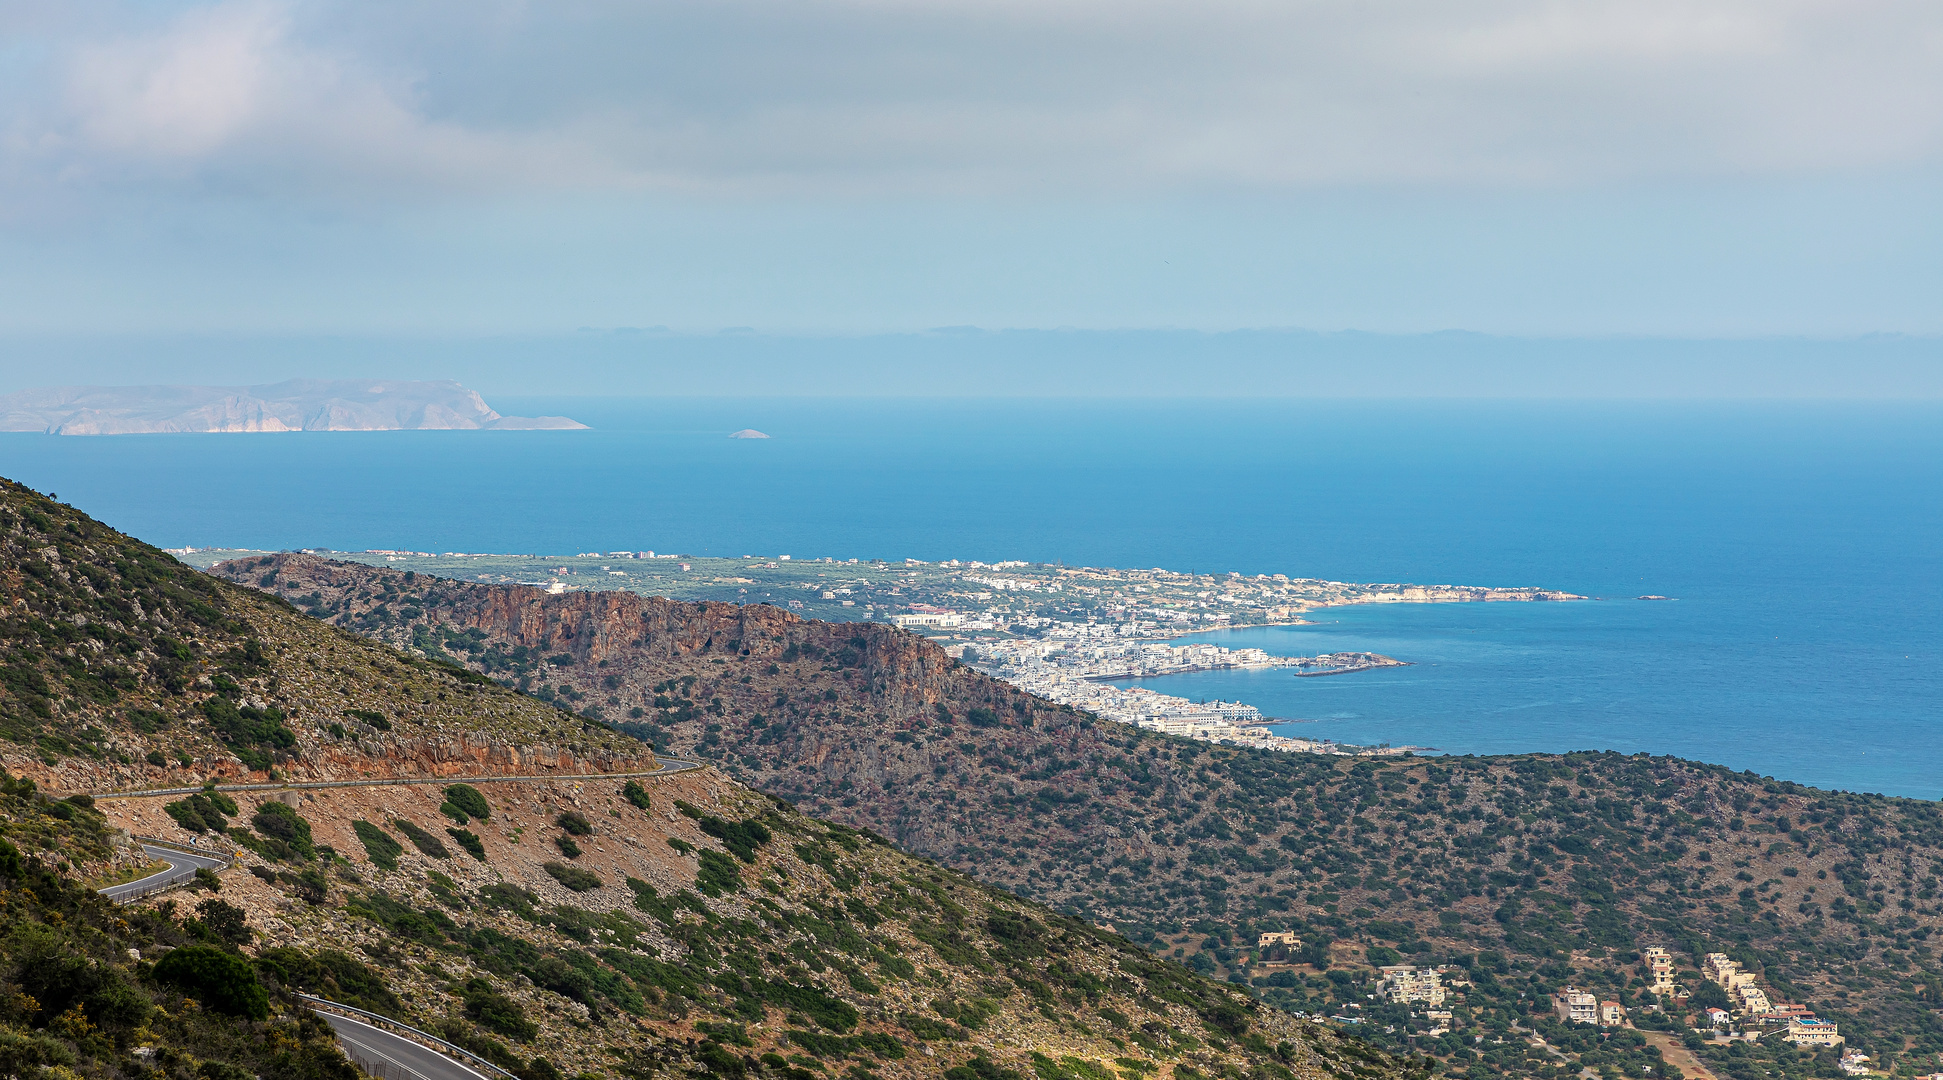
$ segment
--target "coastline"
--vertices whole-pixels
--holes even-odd
[[[1534,588],[1530,590],[1491,590],[1504,592],[1523,591],[1538,595],[1505,596],[1360,599],[1315,605],[1304,609],[1304,614],[1347,607],[1399,604],[1523,603],[1592,601],[1595,597]],[[1294,618],[1184,630],[1145,637],[1141,640],[1169,640],[1230,630],[1234,631],[1271,628],[1325,625],[1317,621],[1298,616]]]

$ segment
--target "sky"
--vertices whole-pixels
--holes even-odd
[[[714,0],[399,0],[389,3],[121,0],[0,0],[0,382],[32,380],[50,356],[138,357],[201,341],[450,343],[644,331],[818,339],[920,334],[946,327],[1075,332],[1267,330],[1411,336],[1452,330],[1526,340],[1830,340],[1943,333],[1943,6],[1895,0],[1196,0]]]

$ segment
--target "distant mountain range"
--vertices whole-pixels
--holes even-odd
[[[28,390],[0,397],[0,431],[20,431],[67,435],[103,435],[151,433],[424,430],[543,430],[580,429],[586,426],[566,417],[504,417],[488,406],[478,393],[452,381],[331,380],[298,379],[272,384],[240,387],[190,386],[57,387]]]

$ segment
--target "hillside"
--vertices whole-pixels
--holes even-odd
[[[638,742],[529,698],[513,695],[463,669],[408,656],[304,617],[282,602],[193,571],[156,550],[8,481],[0,486],[0,764],[60,791],[96,791],[199,783],[212,777],[255,779],[542,771],[595,772],[651,766],[651,754]]]
[[[194,573],[66,507],[11,484],[0,490],[5,549],[8,753],[34,775],[0,784],[0,903],[24,919],[0,939],[0,1070],[28,1076],[351,1076],[291,991],[315,992],[438,1031],[528,1080],[678,1072],[726,1076],[949,1076],[956,1080],[1403,1076],[1397,1061],[1152,955],[1116,935],[905,854],[870,833],[815,820],[706,768],[664,769],[637,741],[435,660],[411,657],[296,614],[278,600]],[[180,893],[131,909],[112,909],[87,888],[144,872],[130,832],[235,847],[243,857],[211,896]],[[144,796],[114,790],[204,780],[200,794]],[[252,790],[213,782],[275,776],[309,785]]]
[[[1040,702],[955,663],[929,642],[880,625],[809,623],[772,608],[676,603],[607,592],[544,596],[538,590],[456,583],[296,555],[220,567],[347,627],[444,655],[572,708],[623,720],[670,751],[698,753],[754,786],[1094,922],[1298,1010],[1365,1006],[1377,960],[1455,963],[1473,972],[1452,1032],[1432,1038],[1425,1018],[1392,1013],[1368,1037],[1460,1059],[1477,1054],[1475,1039],[1533,1025],[1534,1000],[1572,983],[1640,1005],[1639,952],[1652,944],[1673,948],[1692,990],[1705,951],[1732,950],[1775,992],[1840,1023],[1849,1043],[1909,1063],[1943,1050],[1932,934],[1943,855],[1943,818],[1931,803],[1820,791],[1671,758],[1594,754],[1374,762],[1217,748],[1103,723]],[[1472,1068],[1530,1071],[1560,1067],[1555,1059],[1510,1037]],[[1294,930],[1305,944],[1291,956],[1250,948],[1260,930]],[[1833,1059],[1784,1062],[1761,1043],[1762,1068],[1830,1071]]]

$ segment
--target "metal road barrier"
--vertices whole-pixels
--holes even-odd
[[[662,777],[701,768],[701,762],[656,754],[656,759],[663,767],[650,771],[581,774],[424,777],[410,777],[331,781],[216,784],[215,790],[223,792],[304,790],[367,786],[385,786],[419,784],[449,785],[525,781],[548,781],[621,779]],[[207,790],[205,785],[191,787],[132,790],[91,795],[96,800],[176,796],[202,793]]]
[[[295,997],[307,1003],[316,1011],[334,1011],[345,1014],[385,1030],[397,1033],[422,1043],[433,1049],[461,1059],[464,1064],[510,1080],[517,1080],[514,1074],[463,1048],[429,1033],[385,1016],[311,995],[295,992]],[[408,1076],[414,1075],[407,1070],[403,1075]],[[393,1063],[393,1068],[404,1068]]]

